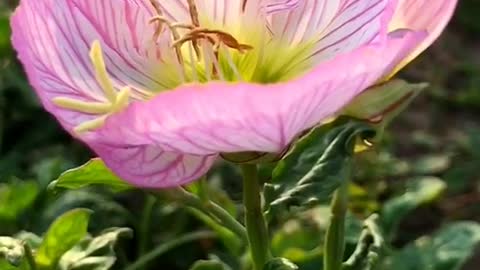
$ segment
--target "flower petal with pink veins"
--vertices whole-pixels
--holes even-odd
[[[389,38],[385,45],[373,45],[360,48],[351,53],[337,57],[321,65],[308,74],[296,80],[282,84],[261,85],[242,83],[231,84],[223,83],[184,86],[174,91],[161,93],[150,101],[133,103],[125,110],[108,118],[104,126],[92,134],[101,143],[136,146],[145,145],[154,145],[168,152],[178,152],[199,155],[209,155],[221,152],[241,152],[245,151],[280,152],[297,136],[303,131],[316,125],[334,115],[356,96],[388,73],[394,63],[400,60],[424,39],[424,32],[403,32]]]
[[[162,60],[159,48],[168,48],[166,44],[152,44],[154,27],[149,25],[149,20],[154,14],[152,7],[142,0],[125,0],[121,1],[111,0],[22,0],[12,19],[13,36],[12,40],[27,73],[29,79],[46,109],[52,113],[70,133],[72,128],[97,116],[68,110],[63,110],[52,103],[52,98],[61,97],[92,102],[101,102],[106,100],[104,93],[95,78],[94,69],[89,57],[90,47],[95,39],[102,43],[107,70],[117,90],[126,85],[131,86],[133,91],[148,89],[156,90],[164,88],[156,75]],[[81,138],[95,150],[109,167],[122,178],[138,186],[156,188],[176,186],[198,179],[208,170],[216,159],[216,155],[204,156],[197,156],[178,153],[168,153],[154,145],[124,147],[98,143],[86,136]]]
[[[307,41],[315,41],[316,45],[312,55],[316,63],[333,58],[339,54],[348,52],[369,43],[386,34],[387,30],[387,22],[391,20],[397,0],[278,0],[270,0],[270,9],[271,15],[269,19],[272,33],[275,37],[280,38],[293,45]]]
[[[428,33],[428,37],[407,57],[397,69],[401,68],[420,54],[438,38],[450,20],[453,14],[458,1],[459,0],[399,0],[398,6],[389,27],[391,31],[399,29],[410,29],[420,31],[425,29]]]
[[[138,146],[112,146],[94,142],[90,142],[90,147],[95,150],[109,168],[118,176],[139,187],[148,188],[165,188],[183,185],[198,179],[206,174],[217,158],[217,155],[203,156],[188,155],[179,153],[166,152],[157,147],[152,145]]]
[[[52,103],[52,98],[61,97],[91,102],[102,102],[106,100],[103,92],[96,80],[93,67],[89,57],[89,51],[94,40],[99,40],[102,45],[107,70],[113,81],[114,86],[117,90],[127,85],[132,87],[134,97],[142,95],[140,91],[147,89],[162,89],[162,83],[155,75],[161,62],[161,58],[158,47],[152,46],[153,26],[149,26],[148,21],[153,15],[152,7],[142,0],[127,0],[121,1],[105,0],[22,0],[11,20],[13,30],[12,41],[24,66],[30,82],[32,84],[46,109],[54,114],[68,131],[80,123],[90,120],[95,116],[62,109]]]

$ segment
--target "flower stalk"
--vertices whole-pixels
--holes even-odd
[[[345,246],[345,221],[348,208],[348,181],[345,181],[337,190],[334,195],[331,204],[331,217],[329,225],[326,232],[324,248],[324,270],[341,270],[343,261]]]
[[[254,266],[254,270],[261,270],[271,256],[269,246],[269,241],[267,224],[262,210],[261,193],[261,189],[256,165],[250,164],[245,164],[241,166],[243,174],[243,185],[244,189],[243,193],[245,212],[245,221],[250,249],[251,256]]]

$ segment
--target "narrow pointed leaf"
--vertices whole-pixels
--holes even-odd
[[[60,175],[58,179],[51,183],[49,189],[65,188],[66,189],[78,189],[93,185],[103,185],[115,191],[122,191],[133,188],[128,183],[122,180],[107,168],[101,159],[96,158],[91,160],[79,167],[67,171]]]

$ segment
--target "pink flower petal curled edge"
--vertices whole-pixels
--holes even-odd
[[[205,68],[196,70],[193,42],[190,48],[190,56],[175,64],[179,52],[172,49],[171,35],[166,32],[156,33],[157,28],[149,21],[158,14],[165,20],[184,22],[191,19],[186,0],[159,1],[157,8],[142,0],[22,0],[12,20],[13,42],[30,81],[46,109],[56,117],[65,129],[90,146],[116,174],[135,185],[156,188],[182,185],[199,178],[211,167],[219,153],[248,151],[279,152],[303,131],[334,115],[357,95],[386,76],[428,38],[424,29],[392,31],[388,27],[398,2],[391,0],[313,0],[309,1],[263,0],[197,0],[200,22],[230,35],[227,41],[230,48],[221,47],[223,60],[230,69],[224,71],[215,57],[207,63],[209,46],[199,42]],[[271,42],[265,42],[265,32],[268,40],[274,40],[289,61],[281,62],[276,54],[269,54]],[[252,22],[261,34],[250,32]],[[211,82],[194,83],[204,77]],[[241,48],[248,48],[248,52],[236,53]],[[295,70],[293,79],[286,71]],[[82,124],[84,133],[77,132]],[[264,64],[257,62],[261,55]]]
[[[458,1],[456,0],[437,0],[433,1],[429,0],[399,0],[398,6],[389,27],[391,29],[401,29],[424,30],[428,31],[428,37],[414,50],[408,56],[400,65],[398,69],[402,68],[421,53],[433,43],[441,34],[453,15]]]

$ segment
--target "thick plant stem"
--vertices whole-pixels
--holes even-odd
[[[245,220],[247,231],[251,255],[254,266],[254,270],[262,270],[264,265],[270,257],[269,242],[268,231],[265,218],[262,209],[261,188],[257,173],[257,169],[256,165],[249,164],[241,165],[243,174],[243,193],[245,212]]]
[[[329,226],[326,231],[324,251],[324,270],[340,270],[342,267],[345,245],[345,221],[348,205],[348,182],[345,182],[334,194],[331,204],[331,218]]]

